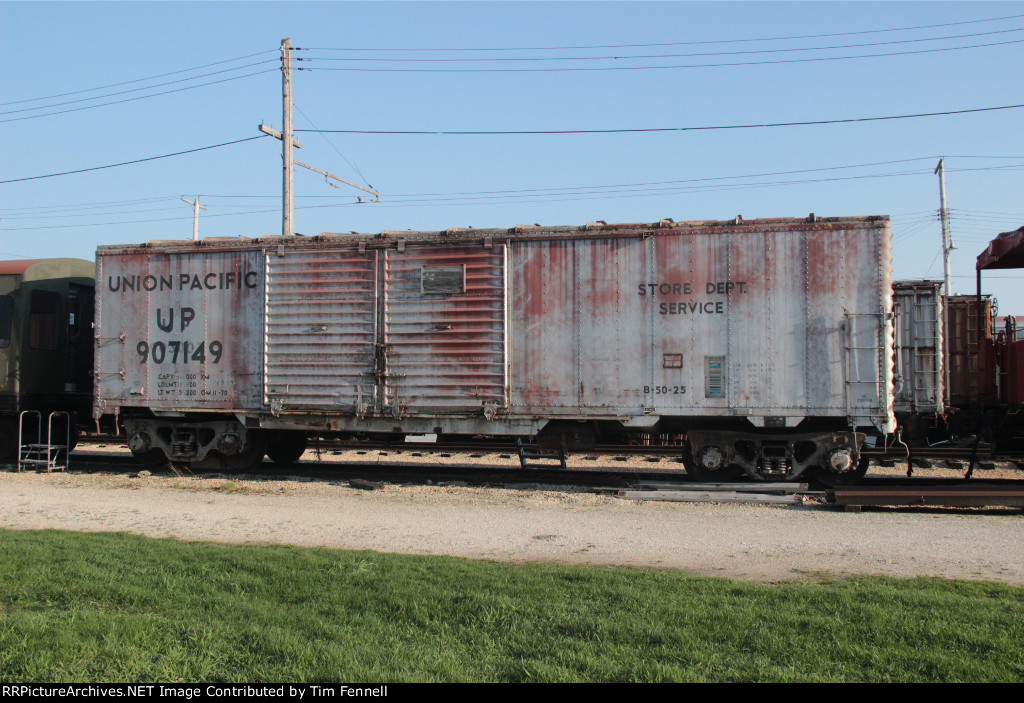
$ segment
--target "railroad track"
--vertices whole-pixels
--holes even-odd
[[[578,468],[561,469],[484,465],[477,463],[455,464],[414,463],[390,460],[386,463],[377,463],[377,456],[368,456],[366,463],[355,461],[302,462],[291,466],[281,466],[268,462],[243,474],[229,474],[242,480],[293,480],[297,478],[337,482],[370,490],[389,484],[448,484],[516,488],[541,488],[549,486],[570,486],[629,499],[686,502],[734,502],[780,504],[799,504],[808,501],[826,502],[854,512],[869,506],[1024,507],[1024,479],[867,477],[857,486],[829,487],[787,482],[763,482],[706,484],[687,480],[680,467],[665,468],[595,469]],[[72,470],[102,473],[139,473],[139,467],[127,453],[90,453],[74,452]],[[174,469],[178,474],[218,478],[229,475],[221,469],[198,469],[191,471]],[[477,456],[486,459],[486,454],[506,457],[515,456],[510,452],[503,454],[493,449]]]
[[[501,438],[476,439],[451,442],[360,440],[329,438],[318,438],[310,440],[309,449],[326,451],[341,450],[394,450],[427,452],[517,454],[516,442]],[[1013,451],[999,450],[987,443],[981,443],[978,447],[945,445],[910,448],[909,453],[912,460],[947,460],[967,462],[974,456],[977,461],[1018,461],[1024,464],[1024,450]],[[683,450],[682,444],[640,444],[622,445],[600,444],[590,450],[573,454],[605,456],[612,455],[635,456],[680,457]],[[907,460],[908,450],[901,446],[885,448],[867,448],[862,453],[875,461],[889,461],[898,462]],[[124,436],[84,434],[79,439],[80,445],[113,444],[124,444]]]

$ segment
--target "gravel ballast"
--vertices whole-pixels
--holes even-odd
[[[568,488],[507,489],[448,485],[384,485],[374,491],[352,487],[346,482],[300,478],[265,480],[250,477],[149,475],[138,477],[125,473],[71,472],[54,474],[0,471],[0,528],[21,530],[34,529],[129,532],[153,537],[241,544],[284,544],[416,554],[438,554],[517,563],[539,561],[575,564],[648,566],[762,582],[804,578],[816,574],[883,574],[900,577],[928,576],[995,581],[1024,585],[1024,516],[1013,510],[883,510],[848,513],[816,503],[791,506],[635,501]]]

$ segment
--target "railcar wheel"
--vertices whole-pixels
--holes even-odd
[[[687,445],[684,449],[682,458],[685,470],[690,478],[695,482],[712,483],[730,482],[740,477],[743,473],[743,469],[740,465],[726,463],[714,455],[715,447],[704,447],[699,450],[701,456],[695,457],[691,445]]]
[[[811,477],[821,484],[828,486],[839,486],[852,485],[860,482],[864,477],[869,467],[870,459],[862,455],[855,464],[851,464],[850,468],[840,471],[833,470],[828,467],[816,467],[810,470]]]
[[[246,436],[246,443],[240,452],[232,455],[224,455],[225,466],[233,470],[242,471],[249,470],[259,465],[262,461],[267,448],[267,441],[265,435],[257,430],[250,430]]]
[[[270,433],[267,439],[266,454],[276,464],[289,465],[297,462],[304,452],[307,446],[307,435],[303,432],[280,431]]]

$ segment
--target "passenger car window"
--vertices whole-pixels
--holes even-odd
[[[7,295],[0,296],[0,348],[5,348],[9,346],[11,342],[13,321],[13,310],[14,306],[12,297]]]
[[[60,294],[49,291],[32,291],[30,303],[30,319],[29,342],[31,348],[42,350],[53,350],[58,348],[58,325],[60,301]]]

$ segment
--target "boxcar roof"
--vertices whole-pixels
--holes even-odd
[[[677,221],[666,219],[651,223],[631,223],[611,224],[601,221],[575,226],[518,225],[514,227],[481,229],[456,227],[438,231],[384,230],[379,233],[345,233],[327,232],[312,236],[298,234],[294,236],[270,235],[254,237],[207,237],[196,242],[190,239],[174,240],[153,240],[145,243],[99,246],[96,255],[113,255],[157,250],[164,252],[209,249],[222,250],[264,248],[284,246],[313,247],[352,246],[357,243],[373,248],[387,247],[403,240],[412,243],[454,243],[485,239],[504,241],[539,239],[600,238],[635,236],[639,234],[710,233],[727,230],[739,233],[745,232],[826,230],[847,228],[888,226],[889,216],[819,217],[812,214],[803,218],[770,218],[746,220],[739,216],[727,221]]]

